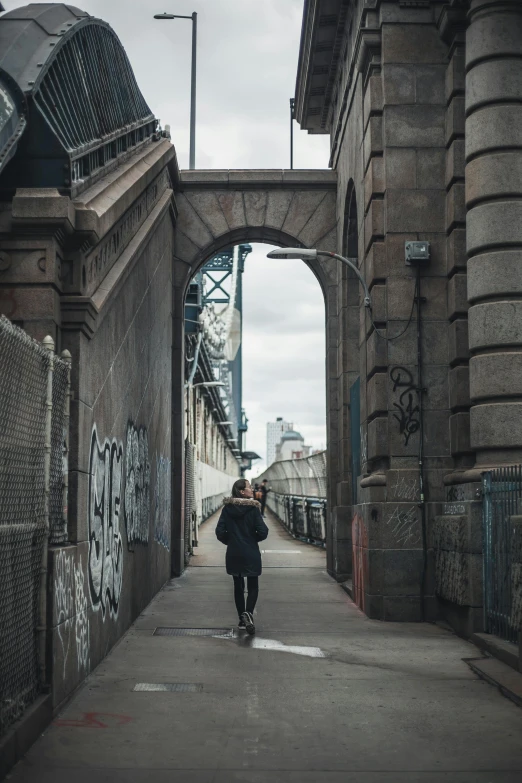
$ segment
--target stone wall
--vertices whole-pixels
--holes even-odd
[[[172,257],[175,214],[171,182],[177,175],[169,142],[154,144],[73,202],[54,191],[17,191],[11,207],[5,209],[1,249],[12,260],[0,281],[0,304],[4,312],[37,338],[51,332],[59,351],[67,347],[72,356],[68,518],[68,544],[50,549],[48,607],[49,649],[48,669],[53,704],[56,708],[104,657],[171,574],[171,433]]]
[[[245,170],[181,171],[176,197],[179,210],[175,236],[173,274],[174,287],[173,382],[173,466],[173,494],[179,509],[176,518],[183,513],[184,454],[179,446],[183,441],[182,412],[184,393],[178,379],[182,377],[184,357],[183,334],[183,317],[184,299],[189,281],[203,264],[221,249],[244,241],[263,242],[280,246],[316,247],[329,251],[336,251],[340,229],[336,206],[338,193],[336,172],[326,170]],[[327,435],[329,448],[328,510],[332,520],[336,520],[338,500],[339,422],[338,391],[339,333],[338,306],[340,263],[331,259],[320,258],[307,262],[322,289],[325,303],[326,350]],[[173,543],[173,571],[180,574],[183,569],[183,542],[180,534]],[[333,574],[342,569],[349,572],[352,549],[342,549],[343,563],[331,563],[331,546],[329,552],[329,569]],[[336,522],[328,524],[329,531],[337,530]],[[347,550],[350,554],[348,561],[345,557]]]
[[[424,564],[418,459],[420,430],[418,399],[416,324],[409,323],[416,283],[416,269],[405,264],[405,241],[421,239],[431,242],[431,262],[422,271],[421,294],[426,300],[422,307],[423,394],[425,439],[425,494],[432,504],[427,506],[427,528],[443,497],[443,475],[450,470],[447,311],[445,147],[445,84],[448,50],[436,27],[430,9],[414,9],[398,4],[353,5],[353,14],[346,27],[350,30],[337,104],[332,113],[332,162],[339,174],[339,215],[348,215],[347,199],[356,198],[356,227],[345,219],[343,249],[358,259],[371,291],[373,324],[361,306],[356,330],[339,329],[339,410],[343,411],[338,438],[344,446],[339,459],[338,487],[344,505],[337,518],[338,532],[349,530],[353,518],[353,579],[358,603],[371,616],[383,619],[420,619],[422,612],[420,593]],[[357,498],[351,498],[347,488],[351,475],[349,388],[359,374],[361,379],[361,415],[360,444],[362,477]],[[349,315],[349,305],[362,301],[354,281],[339,280],[339,296]],[[349,531],[336,536],[346,562],[352,549]],[[424,593],[434,595],[428,575]],[[430,551],[427,571],[432,571],[432,555]]]
[[[483,468],[522,461],[518,414],[520,333],[518,325],[520,225],[522,147],[520,142],[522,7],[516,0],[472,0],[464,2],[377,0],[330,3],[328,19],[320,0],[310,0],[306,7],[296,95],[297,112],[304,128],[331,133],[331,164],[338,174],[338,250],[358,261],[372,294],[372,319],[364,312],[358,287],[344,270],[338,275],[336,356],[329,351],[330,480],[333,503],[328,536],[328,570],[339,580],[352,575],[354,598],[370,616],[382,619],[432,619],[442,615],[465,633],[482,629],[480,479]],[[416,239],[430,242],[432,259],[419,270],[405,263],[405,243]],[[350,431],[357,416],[350,408],[350,387],[360,377],[360,433]],[[356,468],[360,451],[359,484],[354,498],[352,476]],[[419,336],[416,309],[419,293],[421,315]]]

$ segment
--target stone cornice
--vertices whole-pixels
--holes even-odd
[[[326,126],[332,89],[337,70],[337,64],[342,44],[347,13],[353,0],[305,0],[295,95],[295,116],[301,127],[312,133],[325,133],[329,131]]]
[[[79,331],[89,339],[94,335],[105,315],[110,310],[110,304],[118,294],[141,255],[143,249],[149,240],[158,222],[169,211],[174,223],[176,218],[175,205],[173,201],[173,193],[172,189],[167,189],[162,195],[158,202],[129,244],[92,295],[68,295],[60,297],[61,323],[62,329],[69,331]]]
[[[105,177],[75,200],[61,195],[57,189],[18,189],[12,201],[12,232],[44,236],[55,236],[64,244],[67,250],[79,250],[86,252],[97,245],[125,215],[131,205],[145,193],[164,171],[168,170],[171,180],[176,184],[180,179],[173,145],[167,139],[149,147],[126,164]]]
[[[329,169],[291,170],[181,170],[177,190],[181,192],[192,190],[296,190],[300,189],[313,190],[335,190],[337,186],[337,173]]]
[[[80,331],[86,338],[91,339],[96,329],[96,324],[98,311],[90,297],[82,296],[62,296],[60,299],[61,323],[61,329],[68,331]]]
[[[467,24],[467,13],[469,5],[468,0],[451,0],[453,1],[443,6],[437,20],[437,25],[442,39],[450,46],[455,43],[464,43]]]

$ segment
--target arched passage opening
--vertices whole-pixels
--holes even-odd
[[[186,352],[185,305],[191,282],[208,260],[227,248],[246,243],[264,243],[277,246],[319,247],[337,251],[337,224],[334,181],[328,171],[329,182],[327,186],[319,182],[307,192],[302,188],[291,191],[276,189],[272,192],[264,182],[262,192],[218,191],[211,192],[208,187],[202,192],[190,189],[176,197],[179,210],[174,249],[173,274],[174,303],[173,354],[172,437],[173,467],[173,529],[172,570],[175,575],[184,569],[187,531],[185,515],[187,507],[185,476],[185,384],[187,372],[187,357]],[[336,339],[336,292],[338,273],[337,262],[319,260],[307,264],[320,284],[325,304],[325,312],[327,355],[329,347]],[[331,373],[327,370],[326,384],[328,389],[330,374],[334,378],[335,372],[333,368]],[[234,220],[242,224],[234,226]]]
[[[205,554],[198,545],[198,527],[219,508],[238,476],[266,478],[272,488],[267,505],[292,534],[324,547],[326,526],[326,472],[324,295],[312,271],[299,260],[278,260],[265,258],[271,244],[244,244],[224,249],[211,257],[191,279],[185,299],[184,429],[185,439],[185,564],[191,554]]]

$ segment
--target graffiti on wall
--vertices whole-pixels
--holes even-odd
[[[419,411],[419,406],[415,403],[417,391],[412,375],[405,367],[396,366],[391,369],[390,376],[393,386],[392,391],[402,390],[399,395],[398,402],[392,403],[397,410],[393,415],[399,425],[399,431],[404,439],[404,445],[407,446],[411,435],[417,432],[420,427]]]
[[[90,643],[90,632],[88,611],[89,609],[87,595],[84,586],[85,580],[81,556],[80,558],[79,565],[74,567],[75,587],[75,633],[78,667],[79,671],[82,667],[86,670],[89,670]]]
[[[362,515],[356,512],[352,520],[352,544],[353,554],[352,571],[353,599],[360,609],[365,610],[365,586],[367,582],[368,570],[368,533]]]
[[[407,508],[397,506],[392,511],[388,520],[388,525],[395,544],[406,546],[414,547],[420,544],[421,540],[420,524],[418,518],[418,507],[414,506]]]
[[[360,437],[361,459],[361,469],[365,470],[367,465],[368,457],[368,442],[367,431],[364,425],[360,425]]]
[[[123,578],[123,549],[120,528],[120,517],[122,501],[123,445],[114,439],[105,439],[101,445],[94,425],[91,440],[89,467],[89,502],[88,513],[89,535],[89,582],[92,607],[102,610],[104,620],[108,613],[111,617],[117,617]]]
[[[155,502],[154,525],[154,538],[157,543],[169,550],[170,548],[170,533],[171,495],[171,461],[162,456],[158,456],[156,462],[156,485]]]
[[[64,678],[73,640],[73,629],[76,648],[77,671],[89,671],[90,651],[90,633],[87,598],[84,586],[85,578],[81,557],[79,563],[75,562],[73,556],[61,549],[56,556],[54,562],[54,598],[58,640],[62,649],[63,671]]]
[[[148,439],[147,429],[143,427],[138,428],[130,421],[127,427],[125,471],[125,498],[124,513],[128,544],[137,543],[148,544],[149,540],[150,504],[150,469]]]

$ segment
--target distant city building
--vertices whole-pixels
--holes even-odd
[[[275,461],[279,461],[293,459],[299,459],[310,455],[310,447],[305,445],[303,436],[297,431],[290,429],[283,434],[279,443],[276,447],[276,456]]]
[[[280,441],[283,434],[287,431],[293,429],[293,423],[285,422],[282,417],[278,417],[275,422],[267,422],[267,451],[266,464],[268,466],[274,462],[276,458],[276,448]]]

